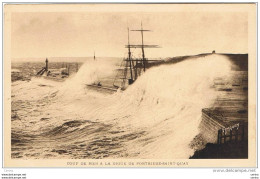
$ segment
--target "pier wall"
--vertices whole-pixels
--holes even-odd
[[[223,125],[219,123],[215,120],[208,114],[203,110],[202,111],[202,119],[199,128],[200,128],[200,132],[203,138],[209,143],[217,143],[218,135],[218,130],[225,127]]]
[[[221,111],[204,108],[206,109],[202,109],[202,119],[199,127],[200,131],[200,133],[205,141],[208,143],[212,143],[216,144],[217,143],[221,143],[231,141],[236,141],[248,140],[248,125],[247,121],[237,119],[233,121],[226,119]]]

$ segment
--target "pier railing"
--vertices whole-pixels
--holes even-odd
[[[229,142],[237,142],[247,140],[247,132],[248,132],[247,128],[248,126],[244,124],[239,124],[239,123],[227,128],[223,128],[218,130],[218,144],[223,144]]]

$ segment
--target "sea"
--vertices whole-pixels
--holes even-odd
[[[122,59],[113,58],[95,59],[88,59],[78,62],[65,60],[56,62],[49,58],[49,69],[58,69],[70,65],[70,76],[61,78],[50,78],[46,76],[36,76],[37,72],[45,66],[45,61],[12,61],[11,104],[11,119],[6,119],[11,121],[11,157],[26,159],[100,159],[104,158],[113,159],[123,158],[128,159],[188,159],[197,150],[190,145],[200,133],[199,126],[201,120],[202,108],[215,108],[226,112],[227,120],[248,120],[248,70],[232,70],[235,64],[226,56],[214,54],[194,59],[192,57],[178,63],[162,65],[150,68],[144,73],[131,85],[124,90],[119,89],[113,93],[88,87],[87,85],[100,82],[104,86],[112,86],[119,71]],[[204,140],[203,144],[208,143]]]

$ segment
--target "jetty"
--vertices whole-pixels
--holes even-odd
[[[45,68],[44,66],[41,70],[37,72],[37,76],[41,76],[45,74],[47,75],[45,76],[48,76],[50,72],[48,68],[48,58],[46,58],[45,63]]]
[[[42,76],[49,79],[58,80],[63,80],[65,78],[69,77],[71,73],[76,72],[77,72],[79,68],[78,63],[74,64],[68,63],[65,64],[63,61],[62,65],[60,62],[58,63],[53,62],[52,67],[51,69],[49,66],[49,61],[47,57],[45,61],[45,66],[35,74],[39,77]]]

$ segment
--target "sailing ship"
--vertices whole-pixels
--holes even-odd
[[[145,57],[145,53],[144,49],[147,48],[161,48],[157,45],[145,45],[144,42],[144,32],[148,32],[152,31],[150,30],[143,29],[142,22],[141,23],[141,27],[140,29],[132,30],[127,29],[128,31],[128,44],[124,47],[128,49],[128,54],[127,58],[124,58],[118,71],[114,79],[112,87],[104,86],[100,82],[88,85],[86,86],[91,87],[113,91],[117,91],[119,89],[124,90],[130,85],[134,83],[138,78],[140,76],[149,68],[155,64],[162,61],[163,60],[149,60]],[[141,34],[141,44],[136,45],[130,44],[130,42],[129,31],[138,32],[142,33]],[[137,49],[135,48],[140,48],[142,53],[142,57],[140,58],[134,58],[132,53],[132,49]],[[94,55],[94,61],[95,59],[95,53]]]
[[[127,86],[132,84],[136,81],[138,77],[142,75],[145,71],[156,63],[163,61],[161,60],[149,60],[145,57],[145,53],[144,49],[147,48],[161,48],[157,45],[145,45],[144,42],[144,32],[148,32],[152,31],[150,30],[143,29],[142,22],[141,23],[141,29],[134,30],[130,30],[131,31],[140,32],[141,34],[141,44],[136,45],[130,44],[129,30],[129,27],[128,30],[128,44],[124,47],[128,49],[128,57],[123,60],[125,62],[124,64],[125,66],[123,70],[123,77],[121,77],[122,81],[120,85],[116,84],[118,78],[120,74],[118,73],[115,78],[113,85],[114,87],[119,88],[124,91],[127,87]],[[137,49],[135,48],[140,48],[142,53],[142,57],[140,58],[134,58],[131,49]]]

